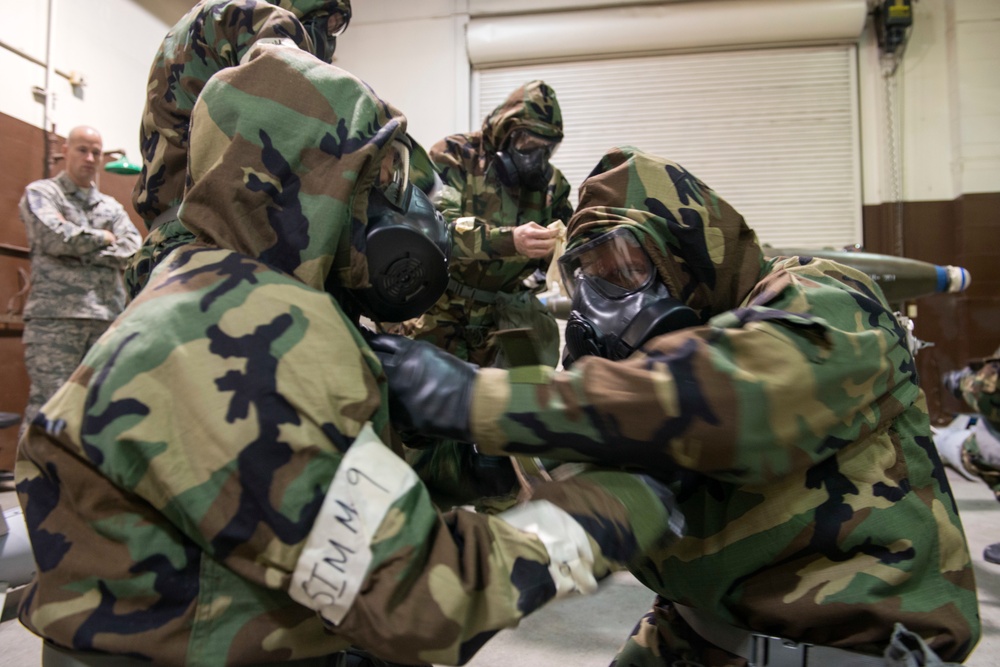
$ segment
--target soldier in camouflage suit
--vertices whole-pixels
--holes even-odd
[[[482,367],[492,365],[499,350],[489,336],[502,326],[505,313],[536,329],[546,363],[557,365],[559,342],[556,320],[522,284],[538,269],[546,269],[555,241],[556,231],[539,229],[557,220],[566,221],[573,211],[569,202],[570,185],[561,172],[547,163],[563,136],[562,115],[554,91],[543,82],[535,80],[518,88],[484,120],[482,131],[450,136],[433,145],[428,153],[444,184],[435,205],[453,225],[454,241],[450,271],[452,280],[443,298],[420,319],[405,323],[398,332],[432,343]],[[547,178],[537,179],[517,175],[517,166],[510,157],[518,148],[511,143],[523,136],[529,150],[537,148],[544,157],[541,167]]]
[[[142,287],[149,272],[147,263],[193,237],[177,222],[177,209],[184,191],[191,111],[204,84],[217,71],[237,64],[254,44],[263,41],[285,40],[330,62],[338,35],[345,30],[351,18],[351,0],[200,0],[168,33],[159,47],[150,71],[146,105],[142,115],[140,134],[143,167],[133,193],[133,204],[151,232],[125,271],[125,280],[129,295],[134,297]]]
[[[53,178],[36,181],[27,186],[19,206],[20,217],[26,228],[30,252],[32,287],[24,311],[25,327],[23,335],[25,364],[30,380],[29,399],[22,424],[22,431],[32,420],[40,408],[70,376],[90,347],[125,307],[125,294],[121,274],[122,268],[141,243],[141,236],[118,201],[99,192],[93,180],[102,163],[102,141],[100,133],[93,128],[83,126],[72,129],[64,146],[65,169]]]
[[[582,355],[566,370],[532,382],[500,368],[472,371],[432,346],[385,334],[369,342],[388,372],[392,416],[400,429],[472,442],[483,452],[592,462],[648,471],[671,484],[689,527],[683,540],[653,552],[633,573],[658,595],[652,611],[641,620],[614,664],[621,667],[680,664],[742,666],[747,631],[861,653],[863,663],[814,656],[808,664],[883,664],[882,652],[892,643],[887,664],[939,664],[930,649],[946,660],[964,660],[978,640],[980,631],[975,583],[964,533],[942,464],[931,441],[928,414],[905,335],[877,287],[865,274],[829,261],[807,257],[765,259],[753,230],[719,195],[675,163],[626,147],[608,152],[580,189],[580,205],[569,224],[567,256],[587,243],[623,231],[639,244],[649,267],[648,288],[665,287],[677,309],[690,309],[697,325],[652,337],[623,360]],[[772,660],[804,655],[801,645],[792,644]],[[916,661],[902,646],[912,646],[926,662]],[[578,289],[602,275],[575,280]]]
[[[964,400],[968,406],[978,414],[979,418],[961,444],[961,463],[965,469],[986,482],[1000,502],[1000,390],[1000,347],[990,356],[946,375],[944,386],[956,396]],[[993,543],[984,550],[984,560],[1000,564],[1000,543]]]
[[[537,271],[547,269],[557,232],[543,228],[556,220],[566,221],[571,214],[570,185],[560,171],[547,163],[563,136],[562,114],[554,90],[538,79],[518,88],[485,119],[481,131],[452,135],[431,146],[430,157],[442,179],[442,187],[434,203],[452,224],[454,241],[450,267],[451,280],[444,296],[425,315],[389,330],[434,344],[480,366],[507,365],[491,337],[498,328],[532,328],[542,361],[553,366],[558,365],[559,333],[555,320],[523,282]],[[457,443],[440,443],[428,448],[413,440],[407,458],[443,504],[475,503],[483,510],[511,503],[518,481],[507,458],[482,456]],[[544,177],[532,180],[517,173],[516,151],[525,147],[536,150]]]
[[[114,653],[123,665],[341,665],[338,653],[352,644],[396,662],[461,664],[493,635],[559,594],[596,588],[595,579],[676,533],[665,488],[641,476],[598,471],[541,487],[533,500],[497,517],[459,511],[441,515],[391,442],[384,372],[340,298],[362,302],[369,285],[366,230],[370,199],[390,187],[380,176],[386,158],[405,138],[405,118],[355,77],[294,47],[256,45],[245,64],[222,70],[207,83],[193,111],[189,183],[178,217],[197,238],[160,258],[142,292],[93,348],[70,379],[45,406],[20,447],[15,481],[39,568],[21,609],[21,622],[46,640],[46,652],[98,660],[93,652]]]

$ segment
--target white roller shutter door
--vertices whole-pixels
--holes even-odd
[[[832,45],[692,53],[502,67],[473,71],[472,112],[475,126],[517,86],[538,77],[554,88],[563,112],[566,138],[553,159],[575,190],[608,148],[626,143],[679,162],[721,194],[742,213],[764,242],[779,247],[837,247],[861,242],[861,192],[855,45]]]

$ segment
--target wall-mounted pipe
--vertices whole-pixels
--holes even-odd
[[[44,96],[43,131],[46,151],[44,171],[44,178],[51,177],[49,153],[50,145],[49,138],[50,124],[54,108],[54,94],[51,87],[53,74],[55,69],[52,60],[52,52],[54,21],[55,0],[48,0],[46,36],[45,73],[44,86]]]
[[[46,67],[46,62],[12,45],[0,40],[0,47],[12,53],[25,60],[41,67]],[[52,68],[55,74],[64,78],[75,86],[81,85],[83,78],[78,72],[66,72],[58,68]]]
[[[471,18],[467,33],[467,51],[473,67],[481,69],[510,65],[621,56],[804,44],[856,42],[864,27],[868,12],[865,0],[716,0],[712,2],[672,2],[572,11],[479,18]]]

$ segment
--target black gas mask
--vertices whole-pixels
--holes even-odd
[[[425,194],[408,182],[409,153],[404,147],[393,161],[393,174],[387,185],[377,186],[369,192],[366,235],[366,256],[371,287],[353,291],[370,315],[380,322],[399,322],[421,315],[440,298],[448,284],[448,258],[451,246],[448,225]]]
[[[627,358],[644,343],[658,335],[701,324],[696,312],[671,295],[659,277],[651,260],[632,231],[625,227],[620,227],[566,253],[558,260],[563,279],[572,299],[572,309],[565,331],[566,348],[563,363],[567,367],[582,356],[592,355],[614,360]]]
[[[511,135],[504,150],[497,153],[496,166],[501,182],[510,187],[521,187],[533,191],[545,191],[554,173],[550,160],[558,145],[557,141],[523,130],[516,130]]]
[[[335,52],[337,39],[346,29],[350,19],[339,12],[334,13],[305,18],[302,22],[306,32],[312,41],[313,47],[312,53],[325,62],[331,63]]]

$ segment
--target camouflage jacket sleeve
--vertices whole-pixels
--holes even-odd
[[[515,257],[518,253],[514,247],[512,227],[493,227],[481,219],[473,217],[460,217],[451,225],[452,239],[452,257],[456,262],[467,261],[476,261]]]
[[[20,204],[20,216],[27,229],[32,252],[59,257],[95,257],[106,245],[105,236],[102,230],[68,220],[65,211],[70,204],[53,180],[34,182],[28,185]]]
[[[658,337],[629,359],[617,363],[589,356],[577,362],[569,372],[553,372],[545,385],[520,384],[503,370],[482,370],[475,386],[472,425],[478,448],[485,453],[529,453],[555,459],[592,461],[666,472],[678,466],[735,483],[760,483],[808,467],[870,431],[884,428],[919,397],[915,370],[898,323],[866,277],[848,268],[847,278],[820,260],[802,267],[790,259],[761,281],[740,308],[717,316],[706,325]]]
[[[451,224],[453,239],[452,256],[458,260],[474,261],[513,257],[517,254],[513,242],[512,227],[494,226],[471,210],[467,200],[469,196],[468,188],[473,187],[469,180],[483,177],[471,174],[478,164],[476,136],[459,134],[447,137],[433,146],[428,154],[442,179],[442,186],[435,200],[435,206]]]
[[[998,376],[1000,376],[1000,359],[996,354],[991,358],[983,360],[982,364],[963,377],[960,383],[960,389],[963,398],[969,407],[983,416],[996,430],[1000,430],[1000,391],[998,391]]]

